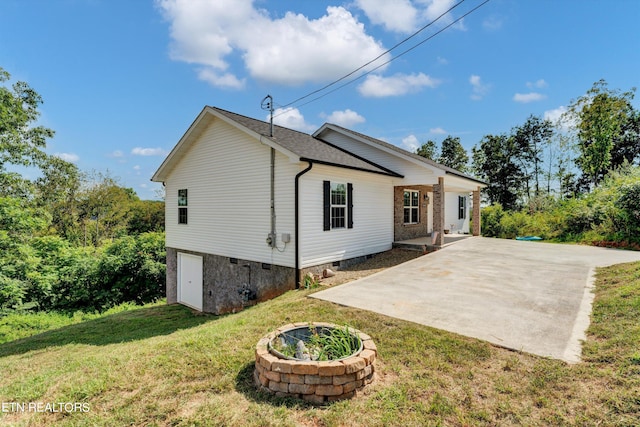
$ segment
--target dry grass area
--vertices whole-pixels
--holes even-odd
[[[350,426],[624,426],[637,426],[640,415],[640,263],[610,267],[598,272],[593,316],[582,363],[574,365],[499,348],[481,341],[368,312],[308,298],[311,290],[293,291],[235,314],[224,316],[201,315],[181,306],[158,305],[139,308],[68,326],[0,345],[0,402],[87,402],[91,411],[84,413],[32,413],[0,412],[0,425],[30,426]],[[279,398],[258,392],[251,381],[256,341],[279,326],[296,321],[324,321],[350,325],[372,336],[380,353],[375,365],[379,376],[371,388],[352,399],[317,408],[296,400]],[[359,271],[378,270],[370,266]]]

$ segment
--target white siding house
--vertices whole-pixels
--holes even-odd
[[[270,226],[270,147],[249,138],[245,133],[221,120],[212,120],[199,137],[181,159],[179,168],[174,168],[165,178],[166,202],[166,245],[173,248],[219,255],[293,267],[294,263],[293,250],[275,251],[264,243]],[[276,193],[277,232],[294,234],[294,181],[289,178],[297,173],[298,167],[280,153],[276,153]],[[178,223],[178,191],[186,188],[188,200],[186,225]],[[279,237],[279,245],[284,246]]]
[[[318,271],[327,266],[340,267],[391,248],[394,241],[409,237],[427,236],[434,231],[469,233],[471,194],[476,198],[483,182],[370,137],[333,125],[325,125],[312,136],[212,107],[205,107],[151,179],[166,185],[167,301],[179,302],[199,310],[218,314],[238,310],[249,304],[273,297],[297,286],[305,271]],[[479,223],[479,209],[474,209],[474,231]]]
[[[391,249],[393,238],[393,188],[391,182],[391,177],[363,172],[318,165],[302,177],[301,188],[300,228],[301,232],[300,253],[300,267],[305,268],[365,256],[369,254],[381,252]],[[323,230],[323,217],[317,213],[323,211],[323,200],[322,196],[324,180],[333,183],[353,184],[353,228],[342,227]]]

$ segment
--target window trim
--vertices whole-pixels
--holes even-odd
[[[184,225],[188,224],[188,189],[178,189],[178,224],[182,224]]]
[[[411,189],[403,189],[403,225],[415,225],[420,224],[420,191]],[[405,205],[406,199],[405,197],[406,193],[410,193],[409,198],[409,205]],[[409,213],[409,222],[405,221],[405,214],[408,209]],[[414,193],[415,195],[416,204],[415,207],[412,203]],[[413,210],[416,214],[417,221],[413,221]]]
[[[340,182],[330,182],[331,210],[330,215],[331,229],[343,229],[347,228],[347,207],[348,203],[347,198],[347,187],[346,183]],[[334,202],[334,198],[343,198],[343,203]],[[341,216],[336,213],[333,213],[340,210],[342,214]]]
[[[323,180],[323,230],[325,231],[345,229],[353,229],[353,184],[348,182]],[[336,186],[339,185],[343,185],[345,190],[345,195],[344,204],[334,204],[332,199],[332,186]],[[344,209],[344,226],[334,226],[335,222],[334,221],[333,208]]]

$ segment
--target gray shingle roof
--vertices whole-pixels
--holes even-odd
[[[308,134],[283,127],[274,124],[273,137],[269,137],[271,127],[269,123],[224,110],[216,107],[208,107],[248,129],[269,139],[289,151],[297,155],[303,160],[307,160],[318,163],[387,175],[400,177],[401,175],[367,160],[358,157],[341,149]]]
[[[398,153],[418,160],[429,165],[436,167],[443,170],[447,173],[484,184],[486,184],[485,182],[477,178],[463,173],[457,170],[434,161],[410,152],[392,144],[386,142],[335,124],[327,124],[330,126],[339,129],[345,133],[348,133],[378,145],[385,147]]]

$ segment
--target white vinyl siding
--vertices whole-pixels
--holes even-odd
[[[459,193],[446,193],[445,198],[445,229],[450,229],[450,233],[469,233],[469,216],[469,193]],[[460,214],[459,205],[460,201],[460,197],[464,197],[466,201],[465,206],[464,218],[459,218]]]
[[[295,266],[294,229],[294,177],[301,167],[276,151],[275,186],[275,196],[277,244],[279,250],[270,248],[265,242],[270,230],[270,148],[244,133],[218,119],[214,119],[193,144],[166,180],[166,243],[169,247],[250,260],[291,267]],[[188,224],[178,224],[178,208],[177,197],[179,189],[188,189]],[[291,241],[285,245],[281,240],[282,233],[291,234]]]
[[[315,164],[311,170],[300,178],[300,254],[302,268],[356,257],[389,250],[393,241],[393,188],[391,177]],[[342,228],[324,232],[323,221],[323,181],[351,183],[353,187],[353,228]]]

